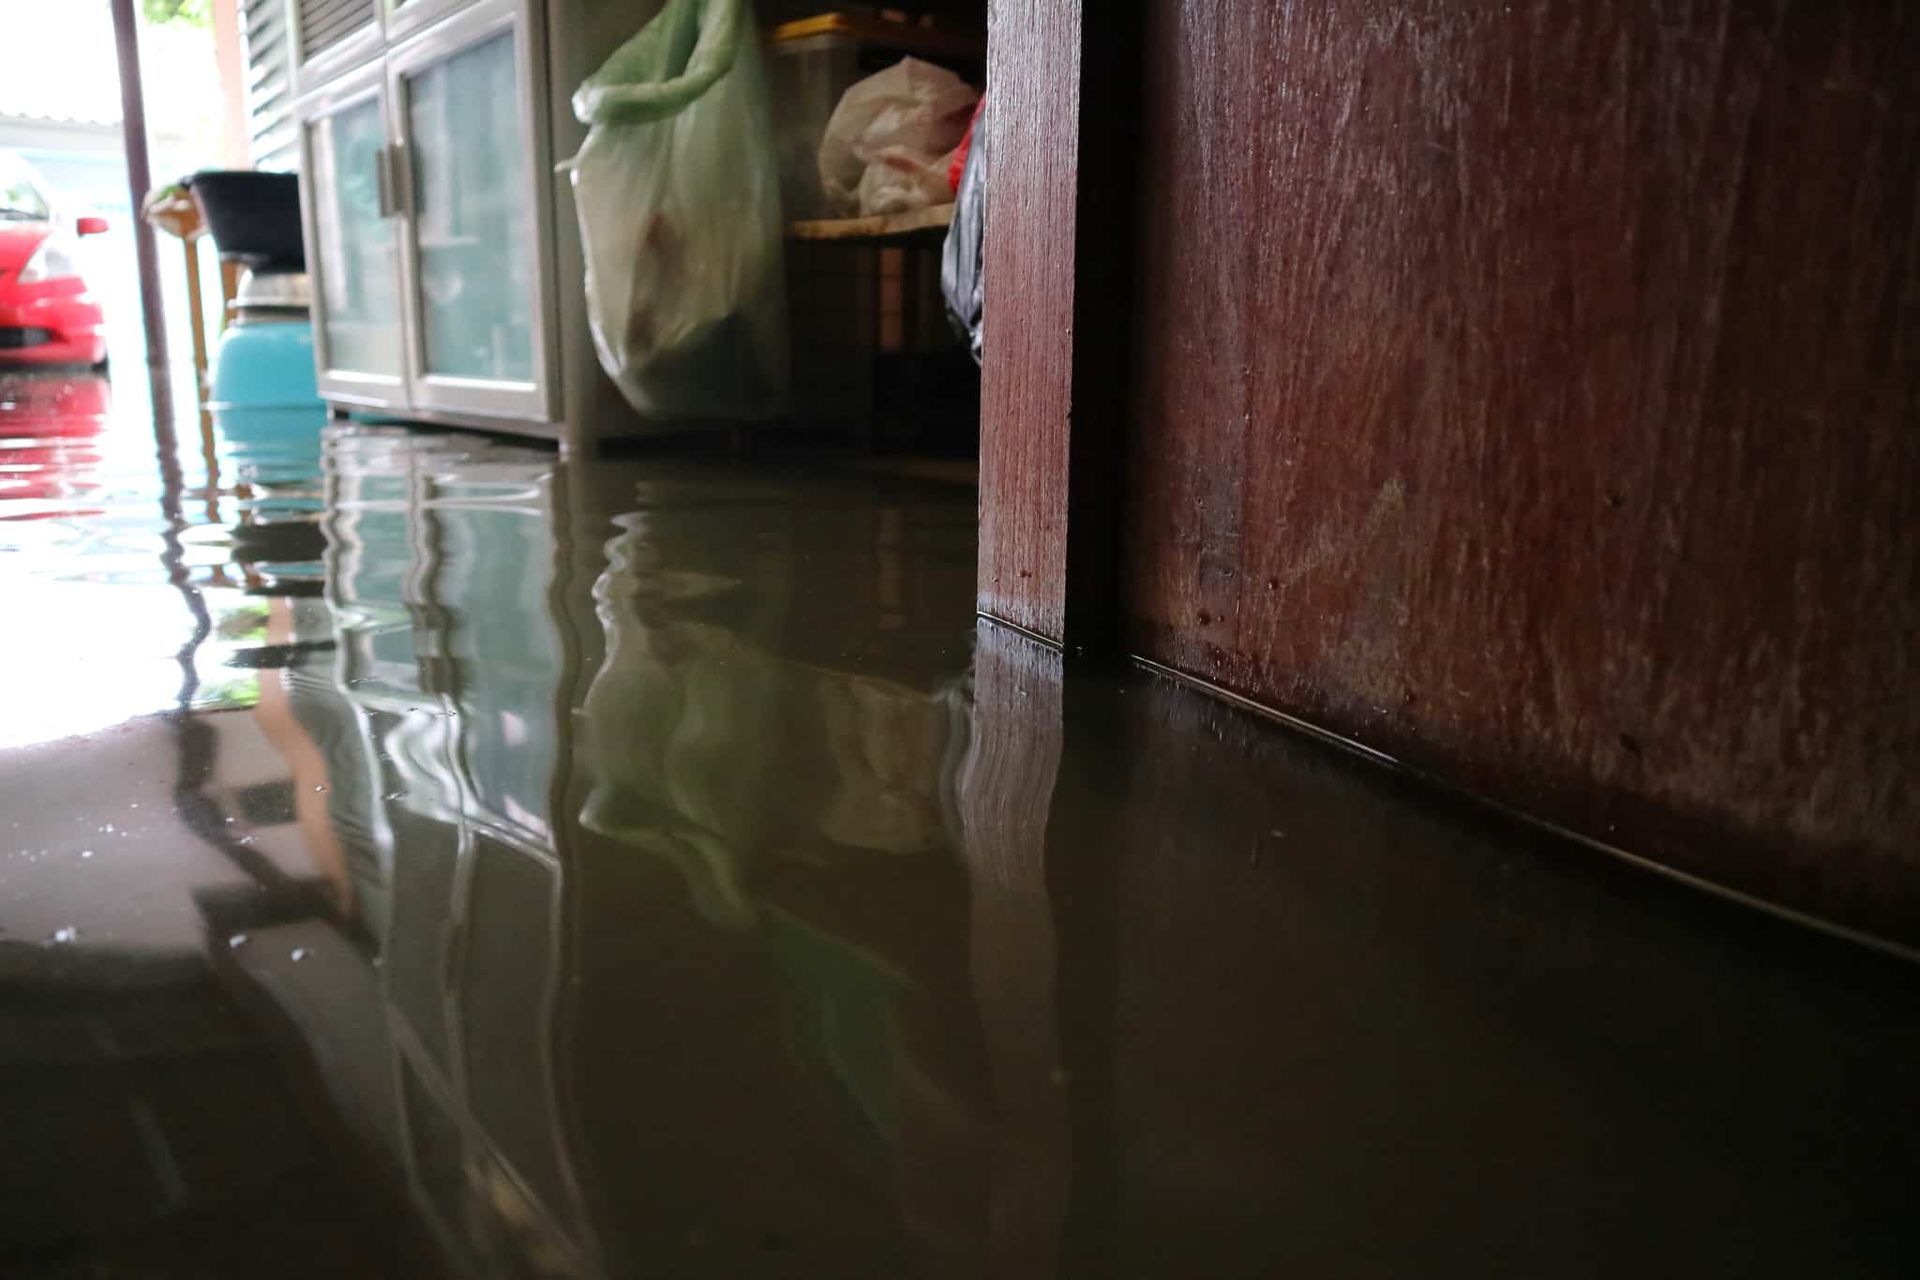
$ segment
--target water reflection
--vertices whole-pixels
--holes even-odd
[[[93,487],[92,474],[101,458],[93,439],[105,428],[111,408],[111,387],[104,376],[50,377],[0,374],[0,423],[5,423],[6,448],[0,462],[0,499],[10,520],[31,520],[73,514]]]
[[[654,472],[636,482],[595,588],[597,646],[590,639],[579,751],[580,1003],[574,1038],[585,1146],[601,1196],[623,1208],[602,1243],[615,1273],[946,1274],[977,1271],[984,1253],[991,1111],[967,972],[967,895],[952,782],[968,742],[972,492],[919,491],[857,478]]]
[[[646,510],[616,518],[621,533],[607,546],[608,567],[593,588],[606,654],[584,697],[582,760],[591,785],[581,819],[588,828],[676,865],[701,913],[715,923],[750,929],[763,915],[748,887],[768,858],[816,867],[855,862],[871,854],[924,855],[947,847],[954,826],[943,764],[965,747],[967,724],[964,690],[956,672],[936,691],[793,656],[789,635],[817,625],[795,592],[810,588],[795,557],[833,554],[850,579],[872,569],[867,533],[875,513],[863,505],[821,505],[802,512],[785,503],[740,501],[720,485],[646,485]],[[951,618],[915,619],[902,606],[888,616],[889,657],[917,643],[952,644]],[[830,618],[828,635],[842,640],[859,629]]]
[[[317,591],[319,533],[312,521],[318,421],[277,471],[275,498],[263,504],[247,482],[232,490],[201,483],[194,511],[183,514],[178,495],[186,481],[157,486],[152,428],[137,397],[119,396],[98,374],[0,374],[0,587],[18,624],[7,629],[5,652],[11,672],[34,674],[12,682],[0,724],[0,748],[49,741],[182,704],[184,650],[193,649],[197,666],[184,696],[186,706],[238,705],[250,699],[254,681],[239,672],[265,612],[265,593],[297,590],[290,580],[304,575]],[[233,471],[248,475],[259,463],[244,450],[233,450]],[[310,508],[279,519],[273,504],[300,500]]]
[[[325,605],[291,621],[332,642],[304,648],[287,676],[288,703],[311,752],[313,785],[296,775],[294,797],[310,809],[309,849],[325,848],[338,921],[301,920],[251,929],[231,954],[246,976],[286,1004],[296,1026],[319,1028],[348,1011],[359,1023],[351,1036],[320,1037],[310,1046],[337,1103],[382,1154],[449,1258],[472,1274],[583,1274],[587,1244],[558,1113],[553,1066],[562,879],[551,813],[565,663],[546,593],[554,575],[554,474],[551,459],[468,441],[418,442],[395,432],[345,431],[329,439],[324,460],[327,545]]]
[[[715,1267],[741,1239],[751,1260],[772,1240],[825,1245],[818,1214],[831,1211],[876,1260],[967,1251],[969,1231],[930,1189],[904,1244],[886,1206],[887,1171],[942,1149],[978,1165],[987,1131],[979,1073],[955,1067],[950,1040],[968,1024],[963,880],[956,869],[951,776],[967,742],[965,597],[951,590],[969,571],[969,493],[913,510],[877,501],[873,482],[836,480],[793,492],[731,478],[653,475],[606,524],[617,536],[572,556],[562,476],[549,458],[503,447],[353,429],[327,442],[327,600],[333,647],[308,646],[288,678],[292,707],[323,765],[327,820],[308,848],[333,846],[341,936],[321,945],[310,921],[252,929],[234,955],[254,980],[336,966],[360,971],[313,996],[335,1010],[349,988],[383,1006],[354,1040],[354,1063],[314,1045],[341,1106],[391,1121],[379,1142],[458,1269],[477,1274],[602,1274],[649,1257],[702,1240]],[[740,1233],[752,1203],[734,1159],[810,1115],[791,1158],[855,1163],[875,1185],[839,1202],[766,1206],[763,1230]],[[727,959],[686,992],[662,992],[625,949],[674,937]],[[650,994],[719,1001],[713,1017],[679,1022],[674,1053],[633,1003]],[[645,1208],[597,1221],[588,1188],[613,1181]],[[675,1122],[633,1101],[673,1097],[704,1132],[675,1134]],[[669,1163],[702,1202],[675,1207],[659,1176]],[[681,1076],[689,1051],[732,1059],[730,1070]],[[607,1019],[576,1014],[611,990],[629,1009]],[[821,569],[876,595],[822,596]],[[918,921],[895,918],[903,891],[924,908]],[[736,997],[755,1006],[743,1022],[725,1012]],[[763,1077],[743,1098],[739,1071]],[[883,605],[876,629],[857,608]]]
[[[155,505],[106,449],[91,478],[101,516],[15,548],[13,586],[49,607],[166,597],[170,623],[93,652],[175,659],[168,698],[130,682],[85,734],[0,753],[0,811],[13,849],[0,868],[0,1120],[0,1257],[142,1275],[805,1276],[1417,1274],[1460,1271],[1900,1274],[1918,1250],[1906,1193],[1920,1164],[1920,1123],[1903,1104],[1920,1028],[1910,971],[1571,852],[1149,678],[1064,670],[1058,656],[973,618],[974,491],[881,473],[648,458],[579,468],[542,451],[469,437],[341,425],[221,447],[220,478]]]

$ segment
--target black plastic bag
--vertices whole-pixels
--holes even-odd
[[[953,219],[944,244],[941,271],[941,286],[947,313],[957,332],[967,341],[976,364],[981,361],[984,305],[983,270],[983,245],[988,179],[987,133],[976,120],[958,189]]]

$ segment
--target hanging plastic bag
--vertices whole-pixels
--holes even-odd
[[[820,175],[829,199],[842,214],[870,215],[903,212],[949,201],[946,160],[965,133],[978,92],[950,71],[918,59],[908,58],[849,87],[826,125],[819,152]]]
[[[589,324],[602,366],[637,410],[651,418],[668,421],[764,419],[784,410],[789,382],[789,355],[783,273],[779,177],[759,41],[746,0],[668,0],[657,16],[579,87],[573,98],[574,113],[590,129],[579,153],[569,164],[585,253]]]
[[[954,214],[942,249],[941,288],[950,322],[967,343],[977,364],[982,358],[984,302],[983,272],[984,258],[984,229],[989,175],[986,136],[980,125],[985,103],[984,97],[964,140],[965,156],[956,195]]]

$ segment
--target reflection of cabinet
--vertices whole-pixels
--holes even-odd
[[[554,1051],[561,984],[564,857],[551,812],[564,731],[559,700],[572,677],[546,592],[556,575],[557,496],[551,459],[451,435],[428,442],[398,432],[369,430],[334,434],[328,447],[328,603],[334,615],[336,693],[357,718],[355,739],[331,774],[338,789],[362,792],[375,818],[362,825],[384,849],[383,913],[363,917],[380,958],[378,977],[366,986],[382,1000],[400,1124],[391,1145],[402,1154],[413,1195],[461,1274],[545,1274],[518,1261],[530,1250],[551,1261],[592,1249],[578,1194]]]
[[[359,66],[340,72],[304,99],[298,111],[307,173],[307,223],[316,300],[315,345],[322,395],[334,402],[411,414],[546,423],[558,416],[551,397],[552,259],[547,148],[538,105],[545,98],[542,52],[524,0],[483,0],[427,23],[413,14],[445,9],[426,0],[405,0],[391,10],[397,38]]]

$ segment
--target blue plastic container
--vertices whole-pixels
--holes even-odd
[[[209,408],[219,434],[235,447],[285,442],[292,435],[316,436],[326,421],[327,411],[317,392],[311,323],[303,316],[246,319],[228,326],[217,344],[210,371]]]

